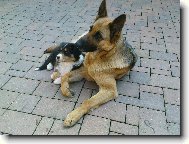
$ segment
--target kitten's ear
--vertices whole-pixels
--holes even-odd
[[[113,20],[114,21],[109,24],[110,32],[110,39],[111,43],[116,42],[119,38],[123,27],[126,20],[126,16],[127,15],[123,14],[119,16]]]
[[[106,0],[103,0],[100,6],[98,11],[98,15],[96,17],[95,21],[100,18],[107,17],[107,13],[106,4]]]

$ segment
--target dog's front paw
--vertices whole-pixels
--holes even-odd
[[[76,125],[77,120],[78,122],[80,118],[85,114],[81,108],[80,107],[76,109],[67,115],[66,119],[64,121],[64,126],[66,127],[70,127],[74,125],[75,123]]]
[[[61,77],[58,78],[54,80],[54,84],[58,85],[61,84]]]
[[[67,88],[65,88],[61,86],[61,91],[63,96],[68,97],[74,97],[74,92],[71,90]]]

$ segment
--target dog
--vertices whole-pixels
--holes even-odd
[[[64,126],[67,127],[73,126],[82,116],[86,114],[92,109],[98,108],[101,105],[111,100],[116,98],[118,95],[116,84],[116,80],[122,77],[128,73],[134,66],[137,60],[137,56],[132,47],[127,43],[123,37],[122,32],[123,27],[126,20],[126,16],[127,15],[123,14],[112,20],[107,16],[106,4],[106,0],[103,0],[99,8],[97,16],[89,31],[75,43],[78,48],[83,52],[87,52],[82,66],[78,69],[72,71],[68,73],[61,77],[61,91],[64,96],[70,97],[72,94],[69,88],[69,83],[73,82],[78,81],[84,78],[89,81],[95,81],[99,87],[99,91],[97,94],[86,100],[77,108],[67,115],[64,121]]]
[[[44,51],[44,54],[50,53],[50,54],[49,56],[41,66],[36,68],[35,71],[39,71],[47,69],[48,70],[52,70],[56,62],[56,57],[61,51],[64,47],[65,46],[69,43],[67,42],[62,42],[62,43],[57,46],[57,45],[52,46],[48,48]]]
[[[65,46],[70,46],[74,47],[76,45],[74,45],[77,40],[81,38],[81,37],[87,33],[88,32],[84,32],[82,35],[78,36],[78,38],[76,39],[74,39],[70,42],[72,43],[64,42],[63,42],[58,45],[55,44],[55,45],[48,48],[44,51],[44,54],[50,53],[50,55],[49,56],[41,66],[36,68],[35,71],[39,71],[47,69],[48,70],[52,70],[54,67],[56,63],[56,57],[62,50]],[[79,50],[74,49],[76,51],[79,53],[75,53],[73,54],[76,56],[79,54],[79,56],[81,52],[78,52]],[[77,67],[77,63],[74,67],[73,65],[74,68],[72,69],[76,69]]]
[[[54,80],[54,84],[61,84],[61,76],[62,76],[67,73],[73,70],[77,69],[81,67],[84,60],[84,54],[82,54],[80,50],[76,47],[75,48],[75,44],[71,43],[67,43],[63,48],[60,46],[53,48],[56,49],[60,49],[60,53],[56,56],[56,61],[54,71],[51,75],[51,79]],[[60,47],[62,48],[59,48]]]

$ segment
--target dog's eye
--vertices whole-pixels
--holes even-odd
[[[100,32],[99,31],[95,33],[94,38],[98,41],[102,40],[103,38]]]

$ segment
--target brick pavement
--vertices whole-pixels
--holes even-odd
[[[139,57],[136,65],[128,75],[122,78],[117,82],[119,97],[84,116],[74,127],[68,128],[63,128],[63,122],[67,114],[80,104],[85,99],[89,98],[97,92],[98,88],[96,84],[92,82],[83,81],[73,84],[72,87],[76,94],[75,98],[66,98],[61,96],[60,87],[51,83],[49,71],[44,71],[38,72],[34,71],[35,67],[40,65],[44,61],[46,57],[43,52],[46,48],[54,43],[59,43],[63,41],[70,41],[87,30],[95,18],[101,0],[68,0],[12,0],[8,1],[0,1],[0,105],[0,134],[23,135],[180,135],[180,5],[178,0],[107,0],[108,15],[114,18],[123,13],[127,14],[127,21],[123,30],[123,33],[129,43],[134,47]]]

